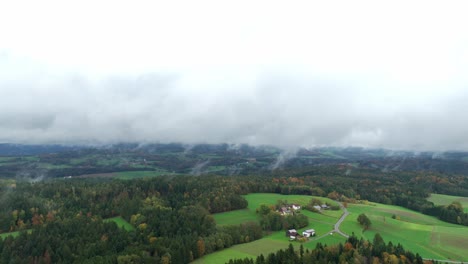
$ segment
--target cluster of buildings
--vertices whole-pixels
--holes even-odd
[[[291,241],[302,237],[307,238],[308,238],[312,237],[316,235],[316,233],[314,229],[310,229],[304,230],[301,235],[296,229],[291,229],[286,231],[286,236],[290,238]],[[293,214],[297,211],[301,209],[301,206],[297,204],[291,204],[289,205],[285,205],[278,209],[277,211],[282,215],[288,215]],[[326,210],[330,209],[328,205],[327,204],[323,204],[321,205],[317,205],[313,206],[317,211]]]
[[[281,215],[286,215],[295,214],[293,213],[301,209],[301,206],[296,204],[292,204],[290,205],[286,205],[281,207],[278,211]]]
[[[290,239],[291,240],[295,240],[299,237],[305,237],[307,238],[315,236],[316,234],[314,229],[308,229],[302,232],[302,235],[299,234],[296,229],[291,229],[286,231],[286,237],[287,235]]]
[[[329,208],[329,206],[325,204],[321,204],[323,205],[316,205],[312,207],[318,211],[324,210],[328,210]]]

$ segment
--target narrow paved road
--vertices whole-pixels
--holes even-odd
[[[441,260],[437,259],[421,258],[424,260],[433,261],[437,261],[441,263],[459,263],[464,264],[462,263],[467,263],[467,262],[452,260]]]
[[[339,228],[341,224],[344,220],[349,214],[348,210],[340,202],[336,201],[339,205],[340,207],[343,211],[344,212],[340,218],[334,226],[334,230],[333,231],[347,238],[350,236],[340,230]],[[440,260],[424,258],[422,259],[427,260],[434,260],[439,262],[452,263],[464,263],[463,261],[451,260]],[[325,234],[317,238],[318,239],[328,235],[328,233]]]
[[[349,235],[341,231],[339,228],[341,224],[344,220],[349,214],[348,210],[344,207],[342,203],[336,201],[334,201],[338,203],[340,207],[343,211],[343,213],[339,220],[335,223],[334,228],[333,230],[327,232],[320,236],[316,237],[312,240],[308,241],[310,242],[315,241],[332,234],[333,232],[341,235],[349,239]],[[454,260],[440,260],[425,258],[422,259],[431,261],[434,260],[443,263],[454,263],[452,264],[459,263],[468,263],[466,262]]]
[[[335,223],[334,228],[334,229],[327,232],[320,236],[316,237],[312,240],[309,241],[309,242],[318,240],[322,238],[332,234],[333,233],[337,233],[347,238],[350,236],[340,230],[339,228],[341,224],[344,220],[349,214],[349,213],[346,208],[342,205],[342,203],[336,201],[339,205],[340,207],[343,211],[344,212],[338,221]]]
[[[334,232],[335,232],[347,238],[349,238],[349,235],[346,234],[339,229],[339,228],[341,224],[344,220],[349,214],[348,209],[344,207],[342,203],[336,201],[339,205],[340,207],[343,211],[344,212],[340,218],[334,226]]]

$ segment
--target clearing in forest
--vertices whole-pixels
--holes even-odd
[[[431,195],[427,200],[434,203],[436,205],[450,205],[451,203],[456,201],[460,203],[464,209],[464,213],[468,213],[468,197],[454,196],[450,195],[436,194],[431,194]]]
[[[285,231],[276,231],[258,240],[248,243],[236,245],[226,249],[205,256],[193,262],[195,264],[206,264],[225,263],[234,258],[246,258],[244,257],[255,258],[261,254],[267,255],[272,252],[287,248],[290,243],[289,239],[285,235]],[[214,214],[215,221],[218,225],[239,224],[250,221],[259,221],[255,210],[263,204],[270,205],[275,205],[278,200],[287,200],[288,203],[304,206],[308,204],[312,198],[316,198],[320,200],[324,203],[336,204],[337,203],[327,198],[304,195],[286,195],[267,193],[256,193],[243,196],[248,202],[248,207],[245,209],[222,213]],[[303,244],[304,248],[314,249],[318,242],[329,245],[340,243],[344,243],[345,238],[336,234],[328,235],[343,212],[341,211],[324,210],[322,214],[312,212],[302,209],[301,213],[305,215],[309,218],[309,225],[299,230],[311,229],[315,229],[318,236],[326,235],[319,239],[312,238],[309,242]],[[301,246],[299,242],[292,242],[293,246],[297,249]]]
[[[116,223],[118,227],[125,229],[127,231],[131,231],[135,229],[131,224],[126,221],[126,220],[119,216],[119,217],[108,218],[103,220],[105,222],[114,222]]]

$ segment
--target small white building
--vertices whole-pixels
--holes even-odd
[[[315,230],[313,229],[310,229],[303,231],[302,235],[305,237],[308,237],[315,236]]]
[[[298,234],[297,230],[295,229],[291,229],[286,231],[286,235],[291,237],[292,236],[296,237]]]
[[[285,207],[281,207],[279,211],[281,215],[290,215],[291,213],[292,212],[288,209],[290,208]]]

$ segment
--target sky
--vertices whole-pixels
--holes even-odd
[[[409,150],[468,150],[468,22],[467,1],[175,1],[0,1],[0,142],[33,144],[104,144],[122,142],[240,143],[286,147],[352,146]]]

